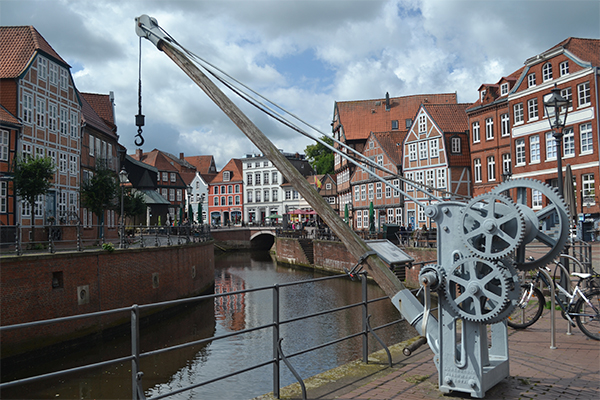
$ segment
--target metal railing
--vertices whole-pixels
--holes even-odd
[[[372,328],[369,320],[368,305],[380,301],[390,301],[387,296],[368,300],[368,288],[366,274],[362,272],[359,276],[361,283],[361,302],[282,320],[280,310],[280,289],[285,287],[309,284],[335,279],[347,279],[347,275],[338,275],[235,291],[201,296],[152,304],[140,305],[86,314],[5,326],[0,326],[0,334],[9,331],[86,318],[94,318],[121,313],[129,312],[131,317],[131,351],[130,355],[36,376],[0,383],[0,390],[19,385],[23,385],[50,378],[58,378],[70,374],[130,361],[131,365],[132,399],[145,399],[142,383],[144,372],[140,368],[140,359],[210,342],[261,330],[272,329],[272,359],[220,376],[161,394],[151,399],[165,398],[243,373],[271,365],[273,370],[273,392],[276,397],[280,398],[280,383],[281,361],[285,363],[301,385],[304,400],[306,397],[306,389],[302,378],[293,368],[292,358],[357,337],[362,337],[362,354],[363,362],[368,363],[368,346],[369,334],[372,334],[388,353],[388,365],[392,363],[389,351],[377,336],[375,331],[397,324],[404,320],[400,318],[391,322]],[[221,335],[188,342],[147,352],[140,352],[140,312],[149,310],[180,305],[228,296],[235,296],[247,293],[272,291],[272,323],[257,326]],[[284,338],[281,332],[281,326],[288,324],[357,307],[362,308],[362,330],[343,337],[289,354],[284,354],[280,345]]]
[[[210,239],[210,226],[206,224],[202,225],[161,226],[127,225],[123,227],[102,225],[83,225],[79,223],[60,225],[56,224],[31,226],[5,225],[0,226],[0,255],[21,255],[25,253],[51,253],[63,251],[73,251],[102,250],[105,244],[110,243],[113,248],[144,247],[152,247],[178,245],[194,242],[203,242]]]

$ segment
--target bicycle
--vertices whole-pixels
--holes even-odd
[[[508,318],[507,325],[515,329],[524,329],[534,324],[541,316],[546,303],[543,293],[536,286],[540,281],[548,287],[553,284],[555,288],[555,299],[561,310],[561,315],[573,326],[577,325],[582,332],[591,339],[600,340],[600,287],[596,281],[600,275],[588,273],[572,272],[571,275],[580,279],[574,289],[572,294],[553,279],[549,281],[547,276],[542,272],[540,268],[530,283],[522,283],[523,294],[515,310]],[[555,261],[562,271],[567,272],[561,262]],[[561,300],[559,294],[564,295],[568,302]],[[580,288],[585,285],[586,291]],[[549,267],[544,269],[550,271]]]

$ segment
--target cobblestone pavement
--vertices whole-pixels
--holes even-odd
[[[566,335],[567,324],[556,311],[556,349],[551,349],[550,312],[549,309],[536,324],[526,330],[518,331],[509,328],[510,376],[486,392],[485,399],[598,399],[600,395],[600,342],[589,339],[576,328],[572,328],[572,335]],[[396,399],[409,400],[416,399],[471,398],[467,393],[458,393],[442,394],[438,389],[438,374],[432,359],[432,352],[428,349],[406,364],[402,364],[400,368],[392,368],[390,373],[359,388],[332,398],[343,399]]]

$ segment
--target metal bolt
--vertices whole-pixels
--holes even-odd
[[[444,381],[446,385],[450,385],[449,386],[453,384],[453,381],[451,377],[447,376]]]
[[[443,230],[446,232],[450,232],[448,231],[450,230],[448,226],[443,226]]]
[[[447,207],[443,207],[442,210],[444,214],[448,214],[450,211],[451,210]]]

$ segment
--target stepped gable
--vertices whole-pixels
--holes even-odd
[[[58,54],[33,26],[5,26],[0,28],[0,78],[17,78],[25,71],[32,60],[36,51],[40,51],[55,61],[60,63],[69,68],[69,64],[61,58]]]
[[[366,140],[371,132],[382,132],[391,130],[391,125],[394,120],[398,121],[399,126],[405,128],[405,123],[407,119],[413,119],[418,109],[421,104],[456,104],[457,100],[457,93],[448,93],[446,94],[424,94],[392,98],[389,99],[389,112],[386,108],[386,98],[378,99],[354,101],[344,101],[336,102],[335,106],[337,111],[338,121],[342,126],[346,140]]]

